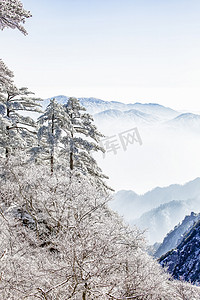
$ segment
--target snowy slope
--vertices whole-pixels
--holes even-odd
[[[159,260],[162,266],[168,267],[168,271],[172,274],[174,278],[179,279],[181,278],[187,281],[194,283],[200,284],[200,222],[199,220],[185,236],[181,243],[178,245],[176,249],[170,251],[166,254],[162,256]]]
[[[186,233],[193,227],[196,222],[200,220],[200,213],[198,214],[197,214],[193,212],[189,215],[185,216],[184,220],[180,223],[174,227],[174,229],[169,232],[166,236],[163,241],[158,248],[155,253],[154,256],[159,258],[160,257],[171,250],[177,247],[183,239]]]

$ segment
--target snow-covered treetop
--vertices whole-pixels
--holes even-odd
[[[74,120],[78,118],[80,118],[81,114],[81,111],[86,111],[86,109],[82,106],[81,106],[79,101],[78,99],[74,97],[70,97],[66,105],[65,106],[67,110],[67,112],[73,121],[74,122],[75,122]]]
[[[23,7],[23,4],[18,0],[0,0],[0,29],[2,30],[5,28],[10,28],[14,29],[16,28],[21,31],[24,35],[28,35],[25,29],[21,24],[21,23],[25,23],[26,18],[32,17],[30,11],[26,11]]]
[[[2,60],[1,58],[0,61],[0,91],[2,91],[2,88],[7,88],[11,85],[12,85],[13,81],[12,83],[12,77],[14,76],[12,72],[10,71]]]
[[[56,99],[51,99],[50,102],[45,111],[38,119],[38,122],[41,126],[42,125],[47,122],[50,127],[52,126],[52,119],[53,117],[54,126],[57,126],[61,128],[66,132],[68,127],[67,128],[69,122],[69,118],[64,109],[62,105],[57,103],[55,100]]]
[[[64,105],[73,125],[76,132],[80,134],[84,134],[86,136],[91,138],[97,142],[99,142],[101,136],[102,138],[103,136],[97,129],[93,122],[94,121],[91,115],[85,112],[86,108],[82,106],[77,98],[71,97],[70,97],[66,105]]]

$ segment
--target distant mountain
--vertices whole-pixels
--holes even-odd
[[[144,104],[136,102],[137,103],[131,103],[127,104],[115,101],[104,101],[99,99],[93,98],[79,98],[80,101],[83,106],[92,114],[102,112],[108,110],[112,110],[129,111],[134,110],[147,114],[156,116],[160,118],[167,117],[168,120],[168,118],[172,118],[180,114],[176,111],[172,109],[158,104],[152,103],[146,103]]]
[[[117,211],[120,214],[124,216],[127,221],[133,220],[139,217],[144,213],[152,209],[157,208],[161,205],[169,202],[175,200],[182,201],[190,199],[196,199],[200,194],[200,178],[196,178],[196,179],[187,183],[183,185],[174,184],[167,187],[158,187],[148,192],[143,195],[138,195],[132,191],[128,191],[124,190],[117,192],[114,196],[114,200],[109,203],[112,209]],[[176,222],[174,226],[177,224]]]
[[[102,122],[111,122],[115,121],[119,122],[119,120],[122,122],[133,122],[138,125],[141,124],[146,124],[148,125],[152,123],[158,122],[158,118],[146,113],[142,112],[138,110],[133,109],[126,111],[122,111],[114,109],[109,109],[111,110],[106,110],[102,112],[95,114],[94,113],[94,118],[97,123]]]
[[[185,215],[189,214],[193,211],[198,212],[200,211],[200,197],[195,199],[181,200],[174,200],[167,203],[161,205],[143,214],[139,219],[133,220],[129,223],[132,225],[135,225],[143,230],[147,230],[146,235],[150,244],[154,244],[156,242],[161,242],[165,236],[169,231],[173,229],[176,224],[182,221]]]
[[[137,103],[132,103],[126,104],[121,102],[113,101],[105,101],[100,99],[89,97],[91,98],[78,98],[81,104],[82,105],[86,108],[89,113],[93,114],[97,114],[101,112],[112,110],[116,111],[127,112],[127,114],[131,113],[132,110],[134,114],[135,114],[139,112],[146,114],[152,115],[156,118],[167,119],[171,119],[180,114],[176,111],[172,109],[158,104],[152,103],[146,103],[144,104],[136,102]],[[69,97],[62,95],[58,95],[60,96],[55,96],[51,98],[51,99],[55,98],[58,102],[63,104],[66,103],[69,98]],[[49,97],[49,99],[44,100],[43,105],[45,106],[49,103],[50,99]]]
[[[182,279],[196,284],[200,284],[200,221],[198,221],[189,231],[185,236],[180,244],[175,249],[170,251],[166,254],[161,257],[159,261],[161,265],[167,267],[169,271],[175,279]]]
[[[160,118],[162,118],[162,120],[166,118],[172,118],[178,115],[179,113],[176,111],[168,107],[163,106],[155,103],[144,103],[146,104],[139,103],[135,103],[134,105],[134,109],[139,110],[145,113],[152,114]]]
[[[189,113],[181,113],[177,111],[159,104],[153,103],[138,103],[140,102],[126,104],[121,102],[113,101],[105,101],[100,99],[89,97],[91,98],[78,98],[82,106],[84,106],[88,112],[93,115],[97,126],[100,126],[100,130],[106,135],[110,135],[111,132],[104,131],[104,127],[109,125],[114,129],[118,123],[117,130],[121,129],[123,130],[125,125],[126,127],[133,126],[143,126],[156,125],[155,128],[158,128],[158,123],[162,132],[164,128],[168,129],[177,130],[183,129],[184,130],[193,131],[200,134],[200,115]],[[64,104],[68,102],[69,96],[59,95],[54,97],[49,98],[43,101],[43,109],[47,106],[51,98],[55,98],[59,103]]]
[[[123,111],[128,109],[126,104],[120,102],[110,101],[105,101],[100,99],[89,97],[91,98],[78,98],[81,104],[82,105],[86,108],[89,113],[93,114],[101,112],[106,110],[110,110],[110,109]],[[55,96],[51,98],[44,100],[44,105],[46,105],[49,103],[50,99],[55,98],[59,103],[63,104],[67,103],[67,102],[69,98],[68,96],[60,95],[59,96]]]
[[[94,116],[95,122],[97,122],[97,125],[102,124],[102,122],[107,124],[108,122],[111,124],[116,121],[121,123],[122,125],[124,121],[131,122],[137,125],[149,125],[159,123],[163,126],[169,129],[177,130],[181,129],[190,131],[194,131],[200,133],[200,115],[191,113],[183,113],[181,114],[177,111],[165,106],[154,103],[138,103],[140,102],[126,104],[121,102],[113,101],[106,101],[92,97],[88,98],[78,98],[81,104],[86,108],[88,112]],[[51,98],[55,98],[59,103],[63,104],[67,103],[69,97],[63,95],[59,95]],[[47,106],[50,100],[50,98],[43,101],[43,107]]]
[[[147,245],[146,250],[149,255],[154,256],[155,256],[155,254],[158,248],[160,247],[161,243],[156,243],[158,242],[154,243],[153,245]]]
[[[169,232],[166,236],[163,241],[159,246],[154,254],[154,256],[158,258],[160,257],[171,250],[177,247],[183,239],[186,233],[193,227],[196,222],[200,220],[200,213],[197,214],[193,212],[191,212],[191,214],[186,216],[183,221],[176,226],[175,225],[174,229]]]
[[[179,129],[186,129],[190,131],[192,130],[199,131],[200,131],[200,115],[191,113],[184,113],[165,123],[171,127],[173,127]]]
[[[113,101],[105,101],[100,99],[89,97],[91,98],[78,98],[81,104],[86,108],[89,113],[93,114],[101,112],[108,110],[117,110],[122,111],[126,110],[127,105],[124,103]]]
[[[183,185],[174,184],[163,188],[158,187],[148,192],[143,195],[139,195],[132,191],[121,190],[114,195],[114,199],[108,204],[112,209],[122,215],[127,222],[132,225],[136,225],[143,230],[147,230],[146,235],[150,244],[154,244],[156,242],[161,242],[167,233],[174,228],[174,226],[183,220],[185,216],[193,211],[197,213],[200,211],[200,178],[198,178]]]
[[[124,112],[116,109],[108,109],[110,110],[105,110],[105,111],[94,114],[94,118],[99,121],[100,119],[101,121],[103,117],[103,119],[105,118],[110,121],[110,119],[115,119],[119,117],[122,117],[124,114]]]
[[[187,124],[192,121],[192,122],[195,121],[199,122],[200,120],[200,115],[195,114],[191,113],[186,113],[182,114],[178,116],[169,122],[181,122]]]

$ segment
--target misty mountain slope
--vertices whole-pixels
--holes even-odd
[[[169,127],[179,129],[179,130],[182,129],[190,131],[194,130],[198,132],[200,132],[200,115],[195,114],[191,113],[184,113],[165,123],[169,126]]]
[[[110,208],[111,208],[115,211],[117,211],[120,215],[125,217],[126,220],[131,220],[133,217],[133,211],[136,213],[135,211],[138,205],[138,201],[139,195],[132,191],[121,190],[115,194],[114,195],[114,200],[110,201],[109,204]]]
[[[186,216],[183,221],[176,226],[175,225],[174,229],[169,232],[166,236],[163,241],[158,248],[154,254],[154,256],[159,258],[160,257],[171,250],[177,247],[183,239],[186,233],[193,227],[196,222],[200,220],[200,212],[199,214],[195,214],[193,211],[191,214]]]
[[[114,200],[110,202],[111,208],[115,210],[120,214],[124,216],[126,220],[130,221],[137,218],[142,214],[161,205],[169,202],[175,200],[179,200],[183,201],[189,199],[196,199],[200,194],[200,177],[193,180],[183,185],[174,184],[167,187],[158,187],[148,192],[143,195],[138,195],[135,193],[130,191],[125,191],[125,190],[117,192],[114,196]],[[178,222],[173,225],[175,226]]]
[[[170,251],[159,259],[160,265],[167,267],[169,271],[175,279],[183,279],[187,281],[191,281],[193,283],[200,283],[200,221],[198,221],[186,235],[182,241],[177,247],[176,249]]]
[[[105,111],[94,114],[94,118],[95,120],[100,121],[105,118],[106,118],[107,121],[110,121],[119,117],[120,117],[121,119],[124,114],[122,111],[115,109],[108,109],[110,110],[105,110]]]
[[[154,207],[158,205],[166,203],[173,200],[186,200],[190,198],[195,198],[200,195],[200,178],[193,179],[195,180],[190,181],[183,185],[175,184],[169,185],[171,186],[160,188],[162,187],[158,187],[148,192],[142,196],[146,203],[146,204]]]
[[[108,110],[106,110],[102,112],[95,114],[94,115],[94,119],[97,123],[102,122],[106,123],[111,122],[117,121],[118,122],[134,123],[134,125],[148,125],[153,124],[156,122],[158,122],[158,118],[152,115],[142,112],[138,110],[132,109],[127,111],[123,111],[112,109]]]
[[[81,103],[89,112],[93,114],[94,112],[97,113],[107,110],[113,109],[117,110],[124,111],[136,110],[150,115],[154,115],[160,118],[165,118],[170,119],[180,114],[176,111],[170,108],[154,103],[146,103],[144,104],[136,102],[137,103],[131,103],[127,104],[115,101],[104,101],[99,99],[91,98],[79,98],[79,99]]]
[[[176,111],[168,107],[163,106],[155,103],[144,103],[146,104],[139,103],[135,103],[134,106],[134,108],[141,111],[145,113],[151,114],[155,114],[156,115],[160,118],[164,119],[169,117],[172,118],[178,115],[179,113]]]
[[[186,200],[174,200],[169,202],[161,205],[145,213],[139,218],[135,220],[130,221],[130,225],[135,225],[143,230],[147,229],[146,236],[150,244],[154,244],[156,242],[161,242],[167,233],[173,229],[175,225],[182,221],[186,215],[191,213],[193,211],[197,213],[200,211],[200,196],[199,198]]]

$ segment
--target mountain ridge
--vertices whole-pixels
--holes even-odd
[[[189,281],[196,284],[200,284],[200,221],[197,221],[191,229],[187,233],[179,245],[174,249],[170,251],[164,255],[159,259],[160,264],[164,267],[168,268],[168,272],[176,279],[182,279],[186,281]]]
[[[200,220],[200,213],[196,214],[198,213],[191,212],[191,214],[190,215],[186,215],[184,219],[179,224],[175,226],[173,230],[172,230],[167,234],[158,248],[154,254],[155,255],[153,256],[158,258],[162,256],[173,249],[175,249],[181,242],[188,231],[193,227],[196,222]]]
[[[107,101],[100,99],[91,97],[85,98],[87,97],[78,97],[77,99],[79,100],[81,104],[87,108],[88,108],[88,112],[93,113],[94,113],[94,109],[93,105],[96,104],[96,113],[109,109],[114,105],[115,109],[120,108],[121,108],[122,111],[126,110],[130,110],[130,106],[132,108],[138,107],[138,111],[145,110],[144,112],[149,109],[152,111],[153,109],[155,112],[155,108],[158,109],[162,110],[162,112],[170,112],[175,115],[175,114],[179,114],[178,112],[169,107],[156,103],[142,103],[138,102],[132,103],[125,103],[117,101]],[[44,100],[45,105],[53,98],[57,100],[58,102],[65,103],[69,98],[68,96],[62,95],[58,95]]]

